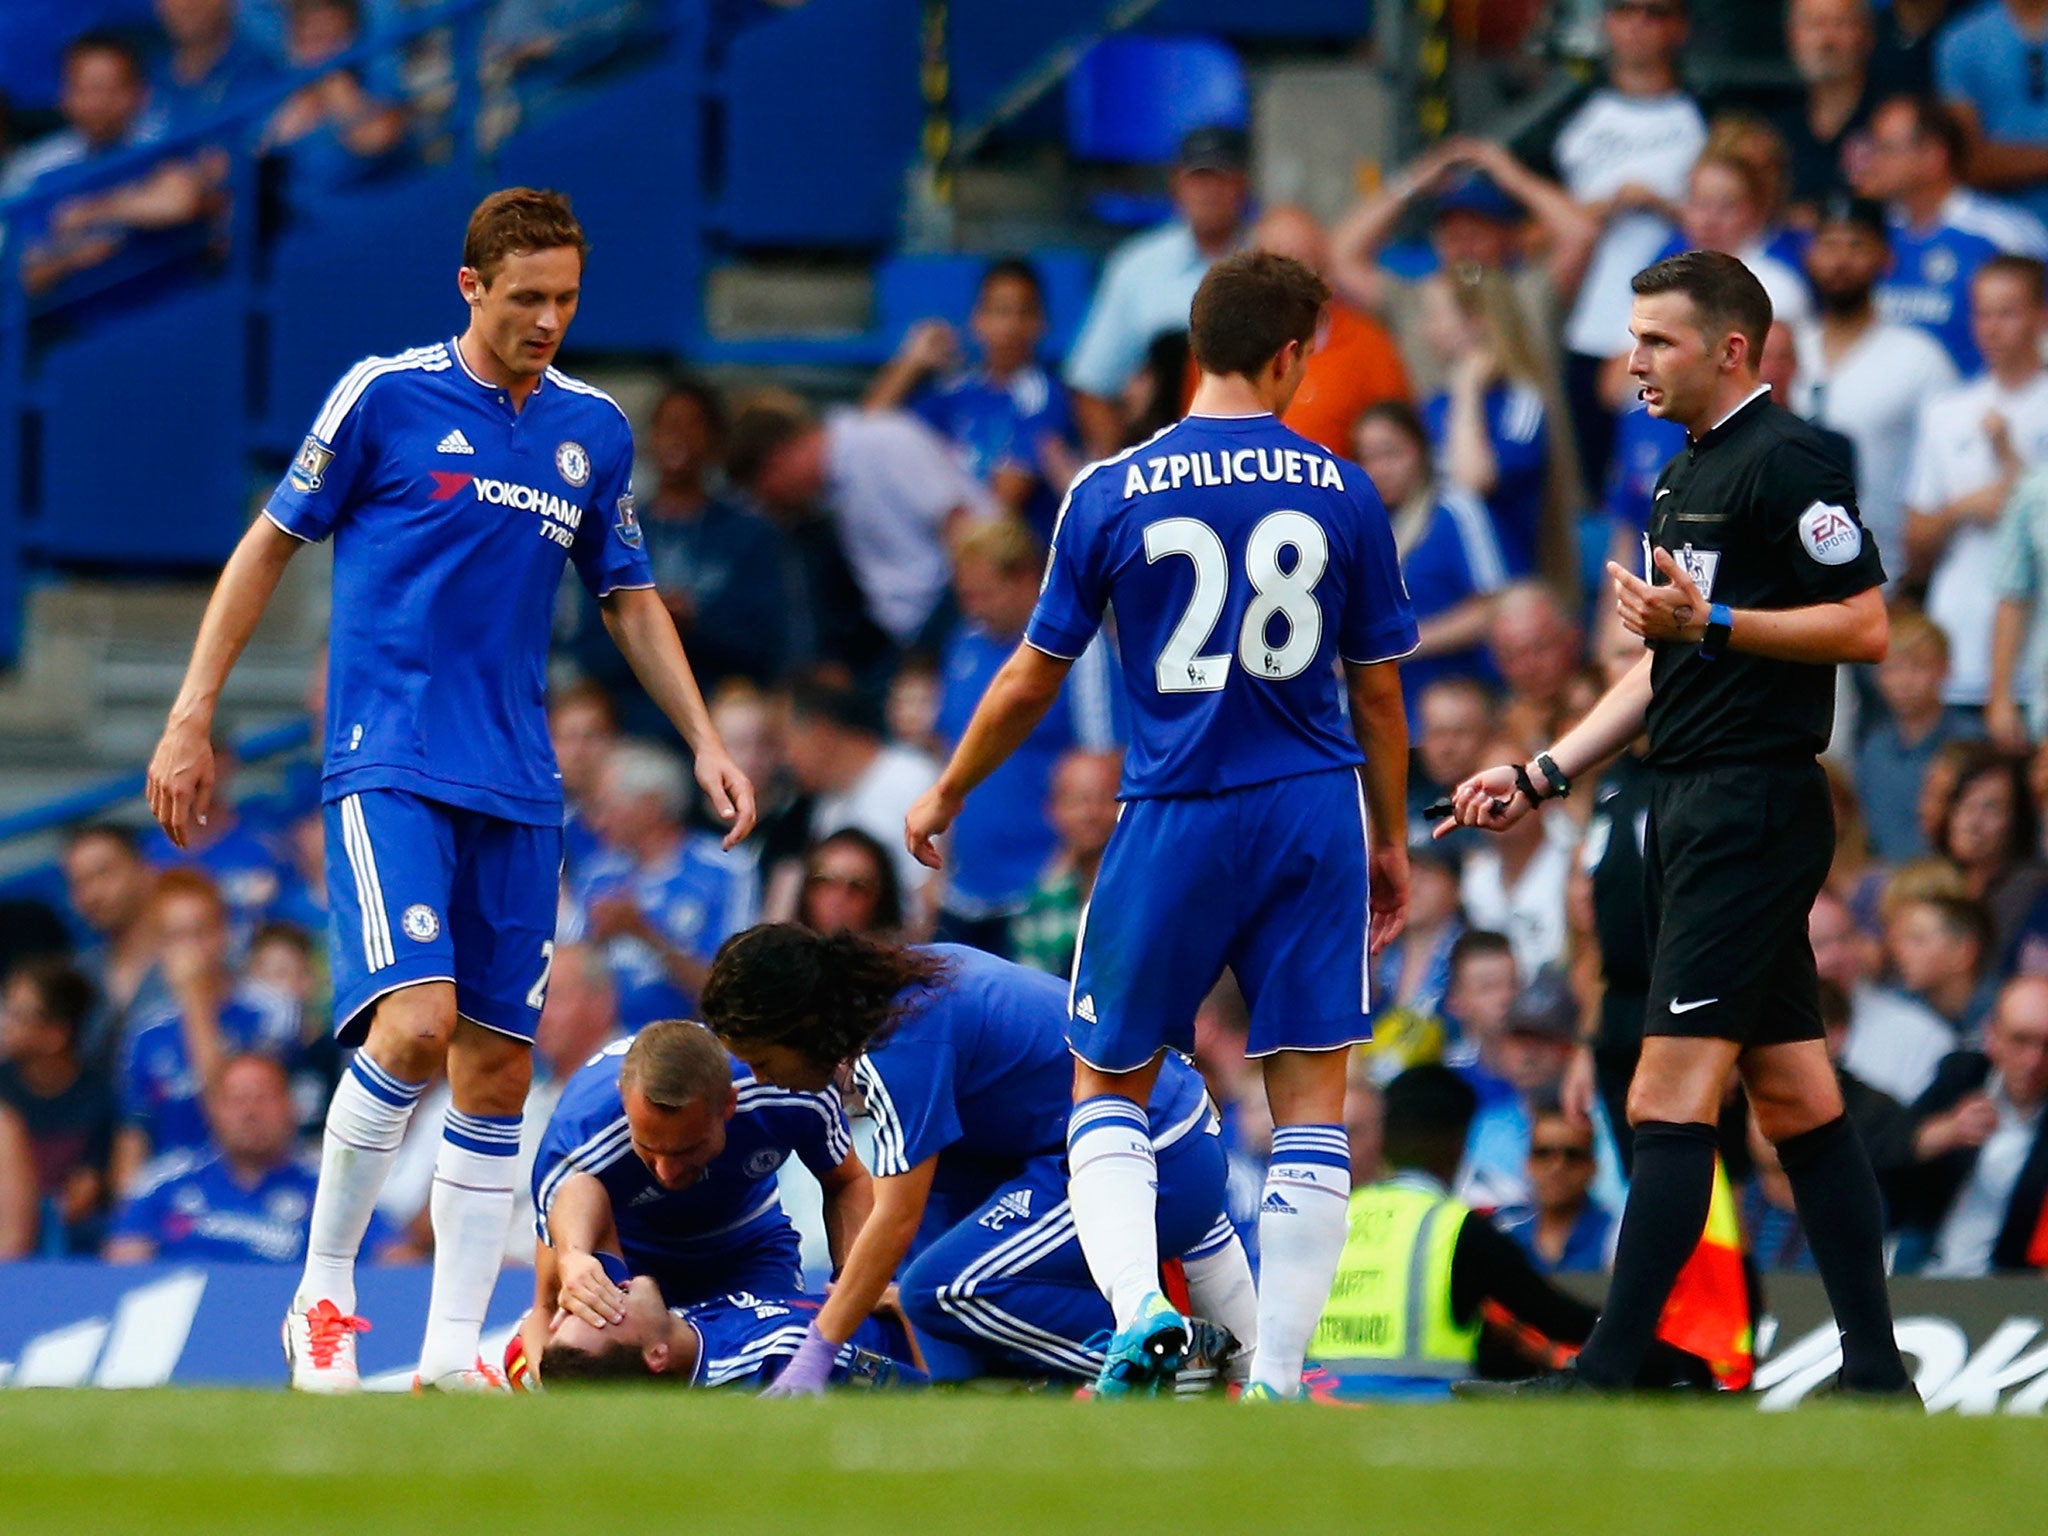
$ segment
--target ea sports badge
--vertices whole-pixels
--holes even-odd
[[[1815,500],[1800,516],[1798,526],[1802,544],[1812,558],[1823,565],[1838,566],[1852,562],[1861,552],[1863,540],[1862,529],[1843,507]]]
[[[438,916],[432,908],[422,903],[416,903],[406,909],[402,917],[402,927],[407,936],[416,942],[431,943],[441,931]]]
[[[578,443],[572,440],[561,443],[557,448],[555,460],[558,471],[564,480],[573,487],[580,488],[586,485],[590,478],[590,461],[586,450]]]

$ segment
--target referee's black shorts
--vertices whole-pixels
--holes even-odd
[[[1835,845],[1832,806],[1824,771],[1810,758],[1799,762],[1761,762],[1661,771],[1652,786],[1645,853],[1647,914],[1652,961],[1644,1034],[1718,1038],[1753,1047],[1822,1038],[1816,968],[1808,937],[1808,915],[1828,873]]]

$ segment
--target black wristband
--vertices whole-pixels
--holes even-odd
[[[1551,755],[1547,752],[1540,752],[1534,759],[1535,764],[1551,787],[1555,798],[1568,798],[1571,791],[1570,781],[1564,776]]]

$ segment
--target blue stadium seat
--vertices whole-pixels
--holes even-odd
[[[1249,93],[1242,65],[1231,49],[1209,37],[1120,36],[1099,42],[1081,61],[1066,84],[1067,137],[1070,150],[1082,159],[1128,165],[1161,164],[1172,161],[1182,136],[1195,127],[1220,125],[1247,127],[1249,122]]]
[[[892,255],[877,268],[875,280],[876,336],[887,351],[892,353],[914,321],[936,317],[964,328],[971,311],[981,276],[991,259],[984,255]],[[1084,317],[1095,279],[1095,258],[1082,251],[1052,249],[1028,252],[1046,290],[1048,332],[1042,351],[1048,360],[1062,359]]]

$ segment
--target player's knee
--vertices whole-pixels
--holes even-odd
[[[462,1020],[456,1025],[447,1054],[450,1088],[457,1105],[467,1113],[500,1116],[521,1114],[532,1079],[532,1049],[527,1043]]]
[[[453,988],[444,983],[427,983],[393,992],[376,1003],[364,1047],[382,1068],[405,1081],[424,1081],[444,1065],[457,1022]]]

